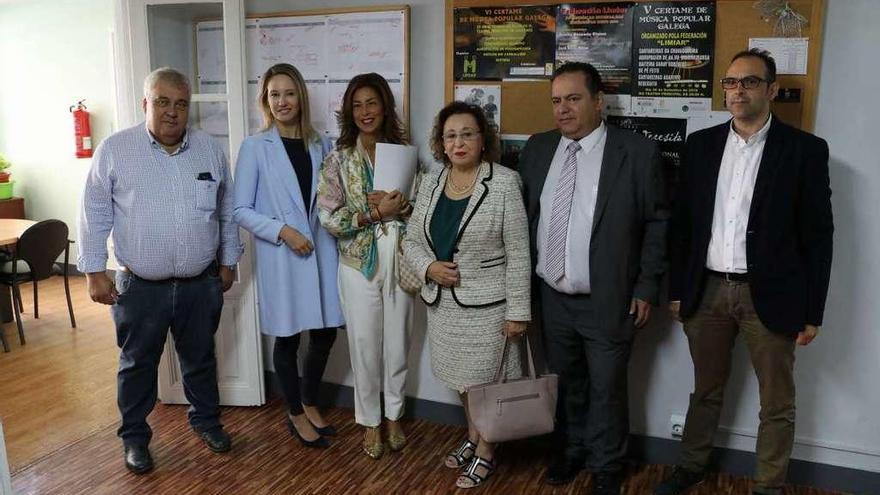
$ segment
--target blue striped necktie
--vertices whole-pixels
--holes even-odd
[[[552,205],[552,211],[548,227],[546,255],[546,272],[551,281],[555,282],[561,279],[565,273],[565,262],[567,234],[577,174],[577,154],[581,147],[577,141],[573,141],[567,147],[567,155],[558,179]]]

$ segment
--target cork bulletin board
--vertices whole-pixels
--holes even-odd
[[[814,126],[825,9],[825,0],[791,0],[788,4],[808,21],[799,35],[809,39],[805,75],[780,74],[777,78],[781,92],[788,96],[787,101],[774,101],[770,109],[782,120],[803,130],[812,131]],[[731,57],[736,53],[749,47],[749,38],[774,38],[774,26],[761,17],[761,13],[753,7],[755,0],[715,0],[715,32],[713,62],[714,76],[711,103],[712,111],[724,111],[723,92],[718,81],[723,77]],[[531,134],[555,127],[551,110],[549,80],[518,80],[504,79],[500,81],[469,80],[463,83],[470,85],[501,85],[501,113],[500,131],[505,134]],[[577,2],[521,0],[446,0],[445,85],[445,99],[448,103],[454,98],[455,77],[453,39],[454,35],[454,9],[476,7],[550,6]],[[612,0],[597,0],[583,3],[607,3]],[[635,0],[636,5],[645,2]]]

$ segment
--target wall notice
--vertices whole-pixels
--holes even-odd
[[[715,2],[652,2],[637,4],[634,8],[634,96],[631,109],[634,114],[664,117],[686,117],[709,112],[711,108],[715,22]]]
[[[458,8],[454,9],[454,76],[456,81],[471,80],[499,80],[511,78],[548,78],[552,75],[555,53],[556,6],[518,6],[516,7]]]

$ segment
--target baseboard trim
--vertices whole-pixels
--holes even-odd
[[[790,463],[788,478],[790,484],[840,491],[862,495],[877,495],[880,484],[880,473],[793,459]],[[633,434],[630,439],[629,456],[635,463],[660,464],[674,464],[677,459],[680,442],[673,440]],[[462,406],[423,399],[407,397],[405,409],[407,416],[443,424],[466,425]],[[755,462],[755,453],[725,448],[716,448],[713,454],[713,470],[747,477],[753,473]],[[321,385],[321,399],[324,404],[353,409],[353,387],[325,382]],[[266,371],[267,397],[279,396],[273,372]]]

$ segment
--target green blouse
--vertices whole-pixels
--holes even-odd
[[[438,261],[453,261],[453,250],[462,218],[469,201],[469,197],[457,200],[451,200],[444,192],[438,200],[430,222],[430,233]]]

